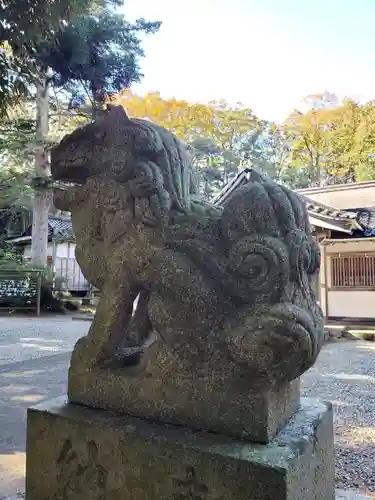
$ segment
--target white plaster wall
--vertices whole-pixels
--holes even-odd
[[[73,290],[85,290],[89,289],[89,285],[82,273],[75,259],[75,243],[69,243],[65,242],[56,244],[56,258],[55,263],[56,275],[66,278],[66,282],[62,284],[62,289]],[[31,257],[31,245],[24,246],[24,257],[28,258]],[[53,247],[52,243],[48,243],[48,256],[53,256]]]
[[[64,243],[66,242],[57,244],[56,249],[56,257],[63,258],[75,258],[75,243]]]
[[[25,258],[31,258],[31,245],[25,245],[24,247],[23,254]],[[52,255],[52,245],[50,242],[48,245],[48,255]]]
[[[363,291],[359,290],[348,291],[344,290],[342,291],[328,291],[328,309],[329,317],[340,317],[363,318],[375,318],[375,291]]]
[[[56,257],[63,258],[75,258],[75,247],[76,247],[75,243],[69,243],[66,242],[62,243],[58,243],[56,246]],[[24,257],[28,258],[31,257],[31,245],[24,246]],[[53,247],[52,243],[48,243],[48,255],[52,257],[53,251]]]
[[[373,181],[368,183],[351,185],[342,185],[339,189],[335,187],[331,189],[325,188],[320,192],[313,189],[306,189],[300,190],[301,194],[305,195],[313,200],[338,209],[343,209],[359,207],[371,207],[375,206],[375,186]]]
[[[364,239],[357,241],[344,242],[346,243],[340,242],[326,245],[327,254],[347,253],[368,252],[375,252],[375,241]]]

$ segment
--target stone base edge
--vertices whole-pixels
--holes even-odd
[[[343,490],[339,489],[341,490],[336,490],[336,493],[335,500],[373,500],[371,497],[364,495],[361,494],[351,490]],[[6,497],[0,497],[0,500],[25,500],[25,495],[23,494],[16,494],[18,495],[14,495]]]
[[[302,399],[300,409],[278,435],[267,445],[254,444],[206,432],[195,432],[179,427],[158,424],[148,421],[66,403],[60,398],[30,409],[28,413],[26,500],[58,500],[62,498],[100,500],[176,500],[191,498],[203,500],[318,500],[334,500],[332,410],[330,405],[310,399]]]

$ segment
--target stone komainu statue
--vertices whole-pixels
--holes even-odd
[[[319,269],[319,251],[311,235],[306,209],[297,194],[254,172],[249,183],[233,193],[222,209],[201,200],[195,191],[189,155],[183,145],[172,133],[146,120],[129,119],[122,108],[112,108],[101,120],[76,130],[52,150],[51,163],[53,179],[72,184],[67,189],[55,191],[55,204],[58,208],[71,211],[77,246],[76,257],[86,278],[101,291],[99,305],[88,335],[77,342],[71,364],[92,369],[96,366],[127,372],[137,366],[154,374],[156,369],[163,380],[185,370],[198,379],[214,373],[216,377],[246,380],[253,387],[268,387],[296,379],[313,364],[322,346],[323,336],[322,316],[312,290],[312,281]]]

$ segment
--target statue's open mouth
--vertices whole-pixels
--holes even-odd
[[[81,162],[72,163],[68,165],[65,163],[54,162],[52,157],[51,166],[51,173],[53,181],[58,181],[69,184],[70,183],[83,185],[88,178],[89,178],[90,174],[90,170],[88,165]]]

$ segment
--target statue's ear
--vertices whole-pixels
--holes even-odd
[[[118,106],[110,104],[108,104],[107,107],[107,111],[109,115],[110,116],[118,119],[125,120],[129,120],[129,118],[125,110],[122,106]]]
[[[256,170],[252,168],[250,172],[250,181],[253,182],[259,182],[261,183],[265,181],[266,180],[264,176],[259,172]]]

